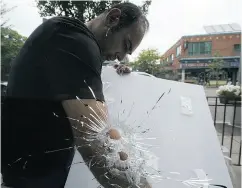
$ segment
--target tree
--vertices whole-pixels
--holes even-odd
[[[136,61],[130,64],[133,70],[137,70],[143,72],[150,73],[148,74],[156,75],[161,71],[160,62],[160,57],[159,52],[155,49],[146,49],[148,50],[143,50],[139,55]]]
[[[105,1],[100,0],[98,1],[70,1],[72,0],[66,1],[46,1],[36,0],[37,2],[37,6],[39,10],[39,12],[42,17],[51,16],[64,16],[77,18],[82,21],[86,22],[94,18],[115,4],[119,3],[124,1],[109,1],[111,0]],[[144,14],[147,14],[149,5],[151,4],[151,0],[146,0],[148,1],[145,1],[141,7],[140,7]]]
[[[27,38],[21,35],[17,32],[9,28],[1,27],[1,74],[1,79],[2,81],[7,79],[10,69],[12,60],[16,57],[23,45]]]
[[[221,71],[224,66],[224,61],[218,52],[217,51],[214,55],[215,58],[213,60],[208,66],[210,72],[215,76],[216,80],[216,87],[218,87],[218,83],[219,77]]]
[[[162,56],[160,59],[160,71],[158,77],[165,78],[166,78],[166,74],[169,73],[170,76],[170,73],[168,72],[171,72],[170,63],[166,61],[166,59]]]
[[[7,25],[6,25],[9,20],[10,19],[6,19],[4,18],[8,12],[12,11],[15,7],[16,9],[16,6],[9,8],[7,8],[6,4],[2,1],[4,0],[0,0],[1,8],[1,18],[2,22],[1,23],[1,27],[7,27]],[[8,27],[10,27],[9,25]]]

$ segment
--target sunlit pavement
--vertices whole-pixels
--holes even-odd
[[[216,92],[217,88],[208,88],[204,87],[204,88],[206,95],[206,96],[211,97],[215,97],[216,96]]]
[[[235,188],[241,188],[241,166],[233,166],[233,169],[236,176],[235,184]]]
[[[231,142],[232,142],[232,156],[231,154],[232,162],[232,168],[235,179],[233,183],[234,184],[234,188],[241,188],[241,166],[237,166],[239,158],[239,149],[241,137],[241,128],[234,128],[234,136],[232,140],[231,141],[232,128],[231,126],[227,126],[223,126],[224,109],[224,107],[217,107],[217,114],[216,121],[221,123],[216,124],[215,128],[216,128],[219,141],[222,142],[222,137],[223,127],[224,127],[224,139],[223,144],[226,148],[230,150],[231,146]],[[216,97],[216,92],[217,88],[204,88],[207,97]],[[211,106],[210,109],[213,120],[214,119],[215,109],[215,107]],[[208,104],[213,104],[213,106],[216,102],[216,99],[210,98],[212,99],[208,99]],[[231,107],[227,107],[227,109],[226,113],[230,113],[234,109]],[[216,104],[220,104],[219,99]]]

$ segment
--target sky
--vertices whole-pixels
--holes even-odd
[[[242,24],[242,18],[241,14],[242,0],[152,0],[152,4],[149,8],[149,12],[147,18],[150,23],[150,28],[148,32],[140,45],[132,55],[130,58],[131,61],[135,59],[142,50],[149,48],[155,48],[162,54],[174,44],[184,35],[202,34],[206,33],[203,27],[210,25],[215,25],[233,23]],[[13,25],[13,29],[17,30],[21,34],[28,37],[38,25],[42,23],[42,19],[39,14],[37,8],[33,2],[33,0],[4,0],[8,7],[17,6],[13,11],[8,13],[7,17],[9,18],[9,24]],[[141,0],[133,0],[134,3],[141,4]]]

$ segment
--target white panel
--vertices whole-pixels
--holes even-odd
[[[207,102],[203,87],[195,85],[165,80],[133,73],[125,76],[119,76],[112,67],[104,67],[102,78],[106,88],[104,91],[106,99],[109,103],[109,110],[112,123],[116,123],[118,117],[121,122],[134,127],[138,131],[149,129],[151,130],[144,133],[142,136],[146,138],[153,137],[157,139],[153,140],[146,140],[145,143],[160,146],[149,149],[159,158],[151,162],[154,167],[161,171],[163,176],[169,177],[168,179],[160,181],[152,185],[153,188],[184,188],[188,187],[190,182],[181,182],[175,181],[175,179],[184,180],[194,177],[212,179],[210,183],[224,185],[228,188],[232,188],[231,181],[229,175],[213,123]],[[97,188],[98,184],[90,172],[84,163],[72,165],[68,179],[66,184],[66,188],[80,187],[87,188]],[[83,161],[77,151],[74,162]],[[199,187],[198,185],[193,187]]]

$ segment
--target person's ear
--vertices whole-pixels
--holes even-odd
[[[116,8],[111,9],[107,14],[106,17],[106,21],[105,25],[109,28],[111,28],[117,26],[119,22],[121,14],[121,10]]]

